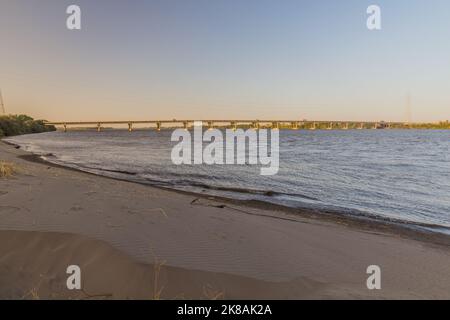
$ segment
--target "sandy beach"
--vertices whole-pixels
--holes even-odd
[[[318,212],[280,210],[276,207],[253,203],[242,203],[161,189],[84,173],[43,162],[32,155],[5,143],[0,143],[0,159],[17,164],[18,172],[14,177],[0,180],[0,298],[5,299],[298,299],[354,299],[389,298],[397,299],[450,298],[450,253],[448,236],[415,231],[381,223],[359,221]],[[81,267],[83,291],[69,291],[66,286],[66,267],[74,264]],[[379,265],[382,271],[382,290],[368,290],[366,269],[369,265]]]

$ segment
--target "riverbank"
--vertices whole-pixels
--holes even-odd
[[[0,159],[17,164],[19,172],[14,178],[0,181],[0,238],[1,298],[166,298],[223,298],[227,299],[256,298],[292,299],[303,298],[450,298],[450,253],[447,236],[416,231],[368,221],[363,222],[316,212],[285,212],[276,207],[252,203],[232,202],[221,199],[180,193],[98,176],[31,160],[36,158],[21,150],[0,142]],[[82,268],[84,292],[69,292],[65,287],[65,269],[68,264],[77,264]],[[366,286],[366,270],[369,265],[380,265],[382,272],[382,290],[369,291]]]

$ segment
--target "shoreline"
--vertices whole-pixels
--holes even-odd
[[[343,211],[330,209],[296,208],[283,205],[260,200],[242,200],[181,190],[173,188],[148,184],[137,181],[93,173],[76,168],[53,162],[43,159],[43,155],[36,154],[22,149],[20,145],[3,140],[0,141],[26,153],[18,157],[24,160],[82,173],[114,180],[134,183],[148,187],[196,197],[200,199],[211,200],[220,203],[252,208],[257,209],[262,209],[285,213],[293,216],[292,219],[273,216],[268,217],[278,219],[284,219],[295,221],[295,217],[304,218],[346,225],[346,226],[360,230],[372,232],[383,232],[394,235],[399,235],[408,239],[421,241],[439,245],[450,246],[450,229],[439,225],[414,222],[377,216],[371,213],[359,211],[359,215]],[[445,228],[445,232],[436,230]]]
[[[0,298],[23,298],[23,288],[31,288],[41,280],[40,298],[87,298],[82,292],[75,296],[65,289],[61,281],[66,277],[64,266],[71,261],[87,269],[84,283],[90,295],[109,293],[113,295],[90,298],[152,298],[152,279],[157,261],[165,261],[162,271],[171,274],[163,279],[166,289],[160,297],[166,299],[184,298],[177,295],[183,293],[185,298],[262,299],[316,299],[429,298],[450,299],[450,274],[447,267],[450,263],[450,253],[447,236],[431,233],[423,233],[403,228],[321,215],[316,212],[292,213],[260,203],[236,201],[172,190],[168,190],[93,174],[48,163],[36,156],[5,143],[0,143],[0,159],[16,163],[20,170],[13,179],[0,180],[0,237],[6,241],[0,241]],[[366,267],[374,264],[381,265],[383,272],[383,290],[369,291],[366,287]],[[52,297],[56,286],[60,295]]]

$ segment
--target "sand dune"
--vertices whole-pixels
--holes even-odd
[[[304,280],[281,283],[272,283],[238,276],[190,270],[166,266],[162,260],[153,265],[139,263],[103,242],[76,235],[46,232],[0,231],[0,298],[5,299],[189,299],[258,298],[262,299],[275,297],[279,298],[306,297],[312,293],[317,284]],[[82,271],[82,290],[69,290],[66,285],[66,281],[69,276],[66,272],[69,265],[78,265]]]

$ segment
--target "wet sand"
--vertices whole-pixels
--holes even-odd
[[[289,212],[276,207],[253,203],[242,203],[165,190],[76,171],[38,161],[27,153],[0,142],[0,159],[16,163],[20,172],[12,179],[0,179],[0,298],[106,299],[111,298],[164,299],[187,298],[263,299],[412,298],[450,298],[450,254],[448,236],[419,232],[383,223],[360,221],[327,213],[303,211]],[[69,291],[66,287],[66,269],[71,263],[81,266],[83,291]],[[382,272],[382,290],[368,290],[366,286],[368,265],[380,265]]]

